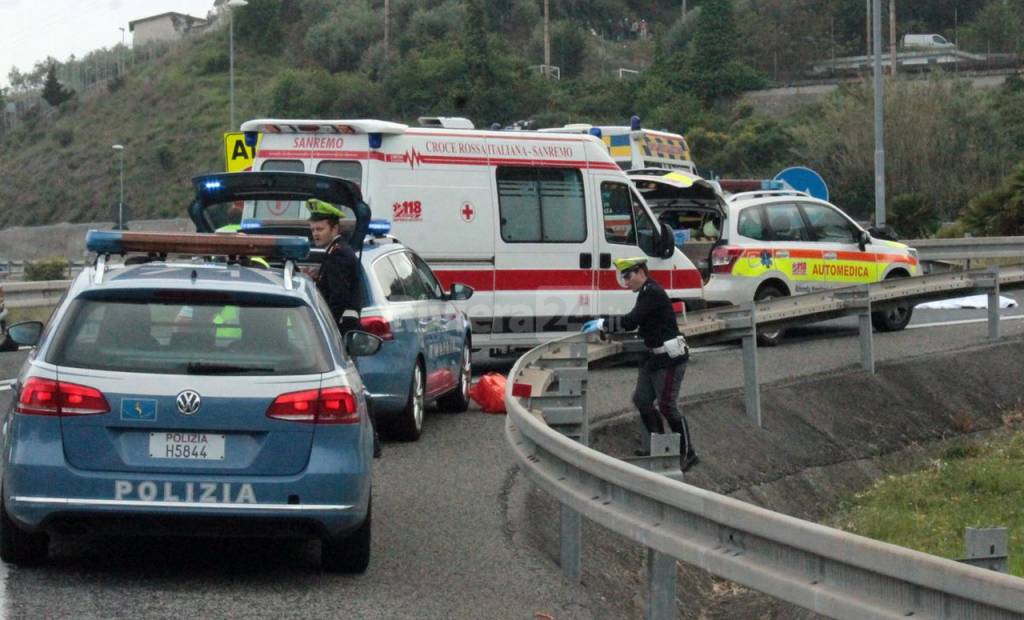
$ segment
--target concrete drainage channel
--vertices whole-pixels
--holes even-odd
[[[808,378],[763,386],[763,405],[771,414],[770,423],[758,430],[746,416],[742,390],[708,395],[684,401],[684,408],[694,427],[700,429],[701,465],[686,475],[689,484],[759,506],[813,522],[832,513],[840,500],[870,485],[879,476],[917,469],[942,450],[944,439],[964,437],[966,411],[974,434],[1000,432],[1008,415],[1024,407],[1024,385],[1019,380],[1019,368],[1024,367],[1024,342],[1016,340],[944,354],[877,365],[877,375],[856,371],[823,374]],[[595,597],[595,616],[601,618],[644,617],[647,569],[644,547],[584,519],[582,539],[582,581]],[[748,617],[796,618],[815,617],[814,613],[720,579],[700,569],[679,562],[676,604],[679,618],[725,618]],[[528,493],[523,510],[528,519],[521,535],[558,563],[560,554],[559,503],[542,490]],[[591,424],[591,447],[610,455],[629,454],[637,443],[639,423],[619,417]]]

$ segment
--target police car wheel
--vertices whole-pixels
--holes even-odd
[[[321,565],[324,571],[354,574],[364,573],[368,567],[371,554],[371,534],[372,496],[371,498],[366,517],[364,521],[356,531],[345,536],[325,538],[321,542]]]
[[[422,368],[418,359],[414,366],[413,375],[410,382],[409,392],[406,406],[396,421],[395,428],[396,438],[405,441],[417,441],[421,435],[423,423],[425,406],[425,386]]]
[[[443,411],[454,412],[459,413],[467,411],[470,403],[469,391],[472,377],[471,356],[471,351],[468,339],[464,345],[460,369],[460,375],[458,384],[455,390],[439,399],[439,405]]]
[[[30,533],[23,530],[14,523],[8,516],[4,502],[0,498],[0,559],[7,563],[25,566],[43,564],[47,560],[49,539],[45,533]]]
[[[785,330],[780,328],[768,330],[758,329],[757,342],[759,346],[766,347],[772,347],[777,346],[783,337]],[[760,287],[755,295],[754,301],[758,301],[787,296],[775,285],[770,284]]]

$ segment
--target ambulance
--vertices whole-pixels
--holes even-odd
[[[693,263],[675,247],[671,229],[658,223],[644,201],[599,138],[589,135],[470,129],[467,119],[422,118],[420,128],[382,120],[252,120],[241,124],[248,144],[256,146],[253,170],[303,171],[341,177],[358,183],[375,217],[389,220],[392,234],[425,258],[446,289],[456,282],[473,286],[474,296],[459,305],[471,317],[475,349],[529,346],[580,328],[590,317],[625,314],[632,308],[636,296],[621,284],[611,262],[620,257],[647,256],[652,273],[679,308],[703,304],[703,279]],[[256,212],[254,205],[245,205],[243,227],[271,219],[303,217],[303,205],[279,205]]]
[[[584,124],[570,124],[562,127],[541,129],[540,132],[590,134],[602,139],[614,161],[624,170],[637,171],[651,169],[667,169],[696,174],[696,168],[692,160],[689,147],[684,136],[676,133],[646,129],[642,127],[639,117],[633,115],[628,126],[611,126]]]

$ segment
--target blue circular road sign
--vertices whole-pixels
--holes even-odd
[[[785,168],[777,174],[773,179],[784,182],[795,190],[805,192],[816,198],[827,201],[829,197],[827,185],[821,176],[810,168],[799,166]]]

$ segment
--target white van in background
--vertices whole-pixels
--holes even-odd
[[[301,171],[342,177],[357,182],[375,217],[390,220],[393,234],[427,260],[446,289],[455,281],[473,286],[474,297],[461,303],[473,323],[474,347],[528,346],[576,329],[592,317],[624,314],[632,308],[636,296],[619,283],[612,260],[646,254],[651,272],[674,301],[703,304],[703,282],[694,264],[675,247],[671,229],[658,223],[641,197],[600,140],[592,135],[468,129],[466,119],[420,119],[430,127],[415,127],[379,120],[252,120],[241,125],[248,144],[257,145],[253,170]],[[302,212],[255,213],[249,204],[242,221],[305,216]]]
[[[945,50],[955,48],[955,44],[949,41],[939,34],[904,34],[901,40],[901,48],[906,49]]]

